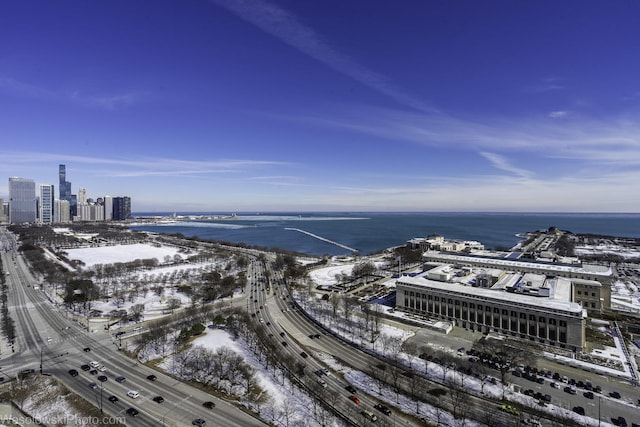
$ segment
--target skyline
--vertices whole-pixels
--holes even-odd
[[[134,212],[407,211],[587,212],[640,212],[635,184],[640,181],[640,61],[635,53],[640,35],[640,3],[580,1],[554,2],[404,2],[403,9],[386,2],[318,2],[209,0],[147,2],[70,0],[56,3],[38,0],[2,4],[0,36],[6,42],[0,51],[0,119],[1,198],[8,199],[8,178],[14,176],[54,185],[59,196],[58,164],[65,164],[74,195],[82,186],[90,197],[130,195]]]

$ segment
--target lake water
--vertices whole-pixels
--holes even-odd
[[[511,248],[520,240],[516,234],[554,227],[576,233],[586,233],[625,237],[640,237],[640,214],[597,214],[537,213],[360,213],[296,213],[240,214],[234,219],[188,221],[164,225],[152,225],[132,226],[131,229],[165,233],[180,233],[186,236],[290,250],[313,255],[336,255],[349,254],[349,250],[321,239],[325,239],[356,250],[365,255],[393,246],[403,245],[411,238],[439,234],[448,239],[471,240],[479,241],[489,248]],[[169,213],[137,213],[133,216],[162,215],[170,216]],[[294,228],[316,236],[293,230]]]

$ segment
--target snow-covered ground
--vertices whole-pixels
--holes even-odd
[[[311,399],[289,384],[283,384],[263,367],[243,342],[232,340],[226,331],[207,329],[205,334],[195,340],[193,344],[214,350],[222,347],[226,347],[244,356],[245,360],[257,370],[261,387],[268,392],[271,401],[261,409],[261,417],[278,425],[276,420],[284,409],[284,405],[294,404],[300,425],[308,426],[311,419],[305,411],[309,411]],[[155,258],[160,261],[180,255],[176,248],[163,246],[159,247],[146,244],[95,247],[67,250],[68,258],[81,260],[87,268],[95,265]],[[364,373],[355,371],[341,365],[328,354],[315,354],[334,370],[342,373],[347,380],[368,393],[378,397],[396,410],[415,415],[416,402],[405,397],[397,398],[391,389],[385,389],[380,396],[373,380]],[[171,291],[161,296],[147,290],[118,308],[127,310],[134,304],[144,304],[144,318],[148,319],[162,309],[168,296],[176,296],[186,304],[189,298]],[[340,276],[350,274],[355,264],[351,261],[343,264],[334,264],[325,268],[317,269],[310,273],[310,277],[317,285],[330,286],[337,284]],[[451,415],[424,403],[419,403],[420,411],[418,417],[426,417],[433,423],[441,422],[450,425],[457,425]],[[488,384],[470,376],[465,377],[465,387],[479,394],[483,393],[498,397],[502,395],[502,386]],[[181,264],[161,266],[144,273],[150,281],[169,274],[179,273],[191,268],[206,268],[204,263],[199,266]],[[595,420],[582,417],[565,409],[550,405],[545,409],[555,414],[562,413],[564,417],[574,418],[586,425],[596,425]],[[383,324],[381,328],[381,335],[403,340],[408,337],[407,332],[393,328]],[[530,397],[509,391],[508,395],[509,399],[521,402],[526,405],[535,405]],[[106,313],[116,308],[112,301],[94,302],[93,307]],[[442,371],[437,365],[429,364],[425,369],[435,378],[442,377]],[[630,297],[624,294],[623,287],[614,286],[614,299]],[[424,366],[424,360],[412,359],[411,364]],[[316,312],[316,317],[320,319],[324,316]],[[335,419],[332,425],[341,425]],[[465,425],[476,425],[467,421]],[[451,371],[450,375],[459,375]]]
[[[617,255],[627,259],[636,258],[640,258],[640,250],[637,248],[630,248],[617,245],[607,245],[603,244],[601,245],[582,245],[574,247],[574,252],[576,256],[593,255],[600,255],[604,254]]]
[[[177,255],[182,259],[182,256],[175,247],[163,246],[157,247],[149,244],[139,243],[138,244],[105,246],[70,249],[66,250],[68,258],[82,261],[87,269],[97,264],[110,264],[131,262],[137,259],[156,259],[161,263],[168,257],[172,259]]]

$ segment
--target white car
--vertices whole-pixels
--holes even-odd
[[[319,385],[320,384],[323,388],[326,388],[327,387],[327,383],[323,380],[322,379],[318,379],[317,381]]]
[[[93,368],[94,368],[94,369],[99,367],[101,365],[96,361],[92,361],[88,364]]]
[[[100,365],[97,369],[102,372],[106,371],[107,368],[103,365]]]
[[[139,392],[134,390],[131,390],[127,392],[127,396],[134,399],[138,398],[140,396]]]

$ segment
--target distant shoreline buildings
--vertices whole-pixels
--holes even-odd
[[[59,185],[59,197],[55,199],[55,186],[51,184],[40,184],[36,190],[35,180],[16,177],[9,177],[9,198],[7,202],[0,198],[0,223],[19,224],[51,224],[77,222],[123,221],[131,218],[131,198],[127,196],[118,196],[114,197],[107,195],[94,199],[87,197],[87,192],[85,188],[79,188],[77,195],[72,193],[71,182],[67,181],[66,170],[66,165],[60,164],[58,169]]]

